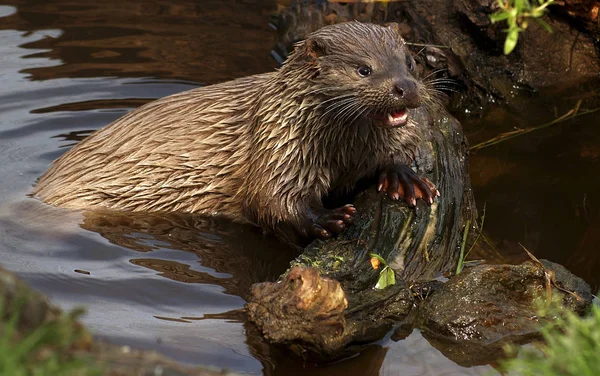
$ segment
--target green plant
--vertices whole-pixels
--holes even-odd
[[[550,26],[540,18],[546,13],[548,6],[555,2],[552,0],[537,0],[537,5],[532,5],[529,0],[498,0],[500,9],[490,16],[492,23],[506,21],[508,25],[508,29],[506,29],[507,35],[504,46],[504,54],[509,55],[513,50],[518,42],[519,33],[526,29],[530,20],[535,20],[545,29],[549,32],[552,32]]]
[[[470,225],[470,220],[467,220],[464,229],[463,236],[461,244],[460,252],[455,274],[457,275],[461,273],[463,269],[466,256],[465,253],[465,248],[468,237]]]
[[[501,362],[501,368],[508,375],[532,376],[536,375],[553,376],[593,376],[600,375],[600,310],[599,306],[594,306],[588,316],[582,318],[570,311],[564,314],[564,318],[560,319],[557,325],[544,327],[541,332],[545,342],[537,348],[528,347],[520,349],[516,358]],[[515,352],[515,348],[508,348],[509,352]]]
[[[381,256],[375,253],[371,253],[371,263],[376,270],[380,264],[385,266],[380,270],[379,278],[377,283],[375,287],[377,289],[384,289],[389,286],[396,284],[395,273],[394,271]]]
[[[76,321],[83,311],[76,310],[71,313],[64,314],[32,330],[23,330],[19,328],[19,320],[22,303],[22,299],[16,301],[10,310],[0,301],[0,318],[5,318],[0,321],[0,375],[23,376],[86,375],[101,375],[100,370],[83,360],[72,355],[74,348],[84,335],[83,329]],[[5,312],[10,312],[6,316]]]

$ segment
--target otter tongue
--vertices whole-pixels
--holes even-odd
[[[408,116],[407,110],[403,109],[405,110],[396,111],[389,114],[388,115],[388,122],[390,126],[398,126],[403,125],[407,122]]]

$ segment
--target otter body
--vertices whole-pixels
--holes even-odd
[[[431,203],[437,192],[430,182],[415,175],[406,165],[411,162],[419,139],[418,125],[410,117],[410,112],[429,98],[425,86],[412,76],[412,61],[396,28],[352,22],[324,27],[299,44],[279,71],[256,75],[180,93],[146,104],[91,135],[59,158],[39,180],[34,193],[49,204],[76,209],[111,209],[127,211],[176,211],[222,215],[254,222],[269,230],[292,229],[299,235],[326,238],[341,231],[351,223],[356,211],[350,204],[335,210],[324,210],[321,199],[331,191],[351,189],[360,178],[380,173],[379,188],[395,199],[402,197],[412,206],[419,197]]]

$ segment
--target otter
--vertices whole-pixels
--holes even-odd
[[[426,85],[415,77],[415,64],[396,25],[381,26],[356,22],[349,22],[322,27],[297,44],[288,59],[278,70],[182,92],[146,104],[92,134],[59,158],[39,180],[33,194],[52,205],[76,209],[107,209],[123,211],[183,212],[219,215],[252,222],[266,230],[282,233],[290,229],[299,237],[327,239],[341,232],[353,222],[357,210],[350,204],[334,209],[326,209],[321,201],[328,193],[350,191],[360,178],[379,175],[377,189],[394,199],[402,198],[413,208],[419,198],[431,204],[439,194],[432,182],[418,175],[409,167],[419,142],[419,125],[411,116],[412,110],[431,100],[432,96]]]

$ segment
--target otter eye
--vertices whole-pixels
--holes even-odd
[[[372,71],[372,70],[370,67],[366,66],[362,66],[357,69],[357,71],[358,75],[362,77],[367,77],[371,75]]]
[[[415,67],[415,63],[411,56],[407,56],[407,60],[406,65],[407,63],[407,68],[412,71]]]

